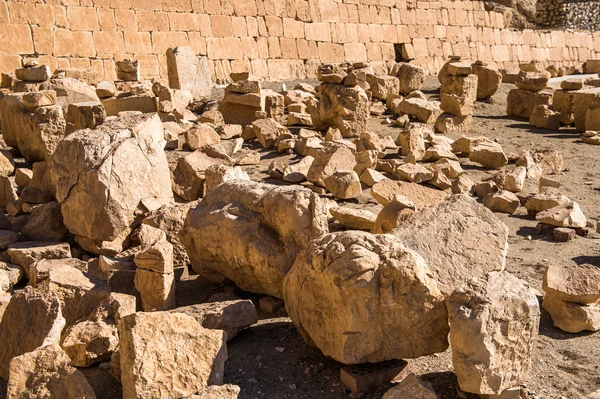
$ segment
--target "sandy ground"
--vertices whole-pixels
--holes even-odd
[[[305,345],[282,309],[277,315],[259,313],[260,322],[241,333],[228,344],[229,359],[226,364],[225,382],[240,385],[242,399],[264,398],[325,399],[348,398],[350,391],[339,382],[340,364],[324,357],[318,350]],[[555,177],[563,184],[563,193],[580,204],[587,217],[596,220],[600,215],[600,147],[583,144],[572,129],[564,128],[559,131],[546,131],[533,128],[526,121],[506,118],[506,98],[508,91],[515,86],[505,84],[494,98],[494,104],[477,103],[471,135],[483,135],[499,141],[507,154],[521,150],[550,148],[559,150],[563,155],[567,169]],[[583,398],[587,394],[600,388],[600,333],[567,334],[553,327],[548,314],[542,310],[542,318],[533,360],[533,368],[526,389],[539,398]],[[536,222],[522,208],[517,215],[497,215],[510,229],[507,270],[530,283],[533,287],[540,291],[542,276],[547,267],[552,264],[563,265],[589,263],[600,267],[600,242],[597,234],[567,243],[556,243],[536,234],[535,229]],[[458,398],[456,378],[452,368],[451,353],[449,349],[444,353],[409,361],[409,366],[414,373],[433,384],[440,398]],[[203,302],[213,293],[222,291],[222,287],[211,285],[194,276],[189,280],[180,282],[177,287],[177,301],[180,306]],[[96,366],[82,370],[94,388],[99,399],[112,399],[121,397],[120,385],[104,370]],[[246,168],[254,179],[275,182],[268,179],[265,172],[274,157],[270,153],[261,164]],[[364,195],[357,201],[349,201],[347,205],[378,211],[381,207],[369,195],[366,189]],[[476,181],[492,174],[462,158],[467,175]],[[399,130],[380,123],[382,118],[372,118],[369,127],[378,134],[396,136]],[[429,77],[423,91],[434,99],[439,85],[436,78]],[[379,398],[390,385],[388,384],[363,399]],[[0,398],[4,398],[5,382],[0,380]],[[243,293],[240,296],[258,301],[259,296]],[[527,188],[533,192],[536,188],[532,181]],[[280,88],[281,84],[272,84],[271,88]],[[285,348],[282,353],[275,348]],[[291,160],[292,156],[283,156]]]

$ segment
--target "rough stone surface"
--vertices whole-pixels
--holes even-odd
[[[164,398],[183,398],[194,394],[210,385],[222,384],[223,379],[224,363],[228,357],[225,343],[226,335],[223,331],[204,329],[193,317],[177,313],[155,312],[153,313],[136,313],[126,316],[119,322],[121,379],[124,399],[131,399],[157,397]]]
[[[35,350],[43,346],[59,342],[61,332],[66,323],[61,312],[61,304],[58,297],[53,293],[46,293],[27,286],[13,295],[0,322],[0,340],[3,344],[3,349],[0,353],[0,377],[8,381],[9,373],[9,363],[13,358]]]
[[[309,107],[309,112],[311,113],[313,125],[316,129],[324,131],[331,127],[339,129],[343,137],[357,137],[366,130],[366,126],[370,111],[370,102],[364,90],[359,87],[350,87],[334,84],[322,84],[316,88],[320,94],[320,101],[315,106]]]
[[[282,187],[246,181],[234,181],[220,185],[207,195],[199,205],[188,214],[181,237],[191,259],[194,270],[220,282],[226,277],[234,282],[241,288],[248,291],[267,294],[282,298],[282,281],[295,259],[297,252],[315,238],[328,232],[327,218],[324,202],[315,194],[307,189],[296,187]]]
[[[489,210],[466,195],[453,195],[435,205],[408,216],[393,233],[397,237],[409,248],[413,249],[425,259],[442,292],[447,295],[471,278],[481,276],[491,271],[504,269],[508,247],[508,228]]]
[[[537,298],[527,283],[506,272],[492,272],[487,275],[475,278],[452,293],[447,302],[450,325],[450,332],[453,363],[460,387],[463,391],[478,394],[500,394],[505,390],[525,383],[531,368],[531,358],[533,347],[537,339],[540,317],[540,311]]]
[[[9,398],[22,399],[50,399],[54,398],[75,399],[95,399],[96,396],[92,388],[82,373],[73,366],[69,358],[58,344],[51,344],[14,358],[11,362],[7,394]]]
[[[169,48],[166,53],[169,85],[172,89],[180,89],[189,91],[195,99],[209,97],[212,90],[212,81],[208,66],[207,57],[198,57],[192,47],[186,46],[181,46],[173,48]]]
[[[96,130],[84,130],[73,133],[60,143],[48,166],[53,184],[56,188],[56,198],[61,204],[64,224],[72,234],[97,242],[114,240],[129,228],[141,203],[150,200],[155,201],[159,206],[171,202],[174,196],[171,190],[169,169],[164,151],[165,142],[162,124],[158,116],[154,115],[134,115],[115,120],[102,125]]]
[[[306,342],[319,348],[326,355],[344,364],[355,364],[403,358],[412,358],[443,351],[447,348],[447,322],[443,298],[423,259],[414,252],[405,248],[395,237],[388,235],[373,235],[365,232],[350,231],[326,235],[314,241],[300,253],[284,282],[284,296],[287,312]]]

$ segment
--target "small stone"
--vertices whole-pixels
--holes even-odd
[[[577,235],[576,231],[574,229],[561,227],[562,228],[555,228],[553,231],[553,236],[556,241],[561,242],[566,242],[570,241],[576,237]]]

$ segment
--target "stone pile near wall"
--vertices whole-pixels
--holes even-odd
[[[53,69],[69,67],[95,69],[102,78],[115,79],[115,61],[130,58],[140,60],[143,79],[154,78],[166,79],[166,51],[169,47],[191,45],[199,54],[208,56],[211,74],[218,83],[228,80],[230,71],[250,71],[255,77],[277,80],[313,77],[320,63],[369,60],[381,66],[409,56],[430,73],[436,73],[450,54],[494,63],[501,68],[514,68],[519,63],[535,60],[547,64],[566,66],[581,63],[600,54],[600,33],[562,31],[508,30],[508,16],[496,11],[485,11],[483,1],[343,0],[63,0],[9,0],[0,3],[0,71],[9,72],[20,66],[23,57],[34,56]]]
[[[576,29],[595,31],[600,30],[600,2],[596,0],[539,0],[537,6],[536,21],[539,25],[553,28]]]

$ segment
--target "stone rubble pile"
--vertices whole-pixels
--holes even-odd
[[[356,365],[417,358],[450,350],[460,390],[485,397],[510,397],[527,381],[540,318],[539,302],[529,285],[506,271],[509,229],[493,212],[527,214],[538,222],[538,231],[551,232],[556,240],[587,234],[588,221],[579,204],[561,193],[560,184],[551,177],[565,168],[561,154],[551,149],[507,155],[499,143],[482,136],[453,138],[439,133],[468,133],[478,99],[491,102],[503,79],[499,71],[481,62],[469,63],[452,56],[440,72],[440,101],[432,101],[422,92],[424,69],[409,62],[394,63],[388,71],[365,62],[319,65],[317,86],[299,82],[292,90],[270,91],[246,72],[233,73],[220,101],[214,100],[207,62],[189,46],[167,49],[168,82],[141,80],[138,60],[116,62],[117,82],[100,81],[85,70],[61,70],[52,75],[48,67],[31,62],[18,69],[9,87],[0,91],[0,209],[0,366],[0,378],[7,380],[9,397],[34,397],[96,398],[80,368],[103,365],[122,384],[123,398],[237,398],[241,388],[223,383],[228,343],[259,322],[260,311],[286,313],[305,342],[341,364]],[[550,267],[544,277],[544,306],[556,327],[568,332],[600,331],[600,277],[592,266]],[[552,95],[545,92],[549,74],[524,68],[509,95],[509,115],[531,118],[532,125],[548,128],[582,121],[576,98],[589,92],[569,80],[554,94],[556,110],[551,109]],[[262,296],[257,302],[223,291],[200,303],[190,304],[177,283],[193,274],[216,287],[226,286]],[[407,377],[383,397],[437,397],[432,385],[407,372]],[[387,113],[396,116],[397,138],[370,132],[369,118]],[[595,126],[595,95],[590,95],[584,115],[586,128]],[[465,167],[486,173],[487,178],[472,182]],[[586,141],[597,138],[588,128]]]

